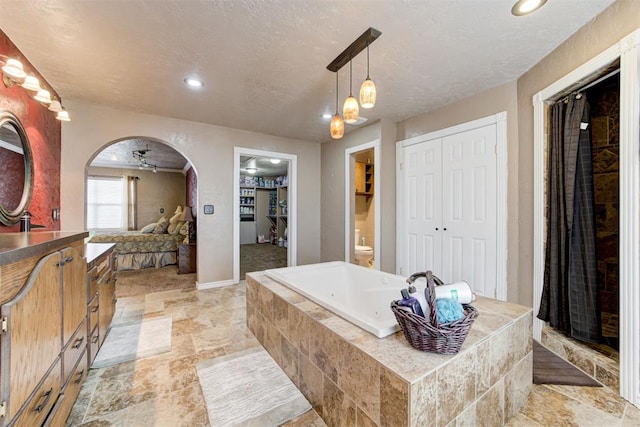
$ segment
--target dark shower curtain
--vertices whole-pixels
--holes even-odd
[[[560,101],[552,105],[549,152],[547,238],[546,243],[544,285],[538,318],[549,322],[552,327],[559,329],[575,339],[591,342],[599,342],[601,335],[599,301],[598,297],[595,236],[593,173],[589,119],[589,108],[585,95],[571,95],[568,103]]]

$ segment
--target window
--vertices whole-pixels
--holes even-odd
[[[125,180],[120,177],[107,177],[89,176],[87,183],[87,228],[91,230],[119,230],[126,229],[126,215],[127,203],[125,187]]]

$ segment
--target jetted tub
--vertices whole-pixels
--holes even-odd
[[[391,300],[397,300],[401,298],[400,290],[407,287],[406,279],[400,276],[378,271],[352,264],[337,261],[333,262],[266,270],[265,274],[269,277],[299,293],[318,304],[356,325],[378,337],[383,338],[396,332],[399,328],[390,306]]]

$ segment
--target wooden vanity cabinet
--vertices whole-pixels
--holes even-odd
[[[88,338],[88,350],[87,355],[89,367],[95,358],[109,331],[114,314],[116,301],[115,292],[116,275],[115,270],[115,254],[113,250],[114,244],[100,244],[87,244],[87,249],[95,255],[90,257],[88,265],[89,269],[87,276],[87,293],[86,310],[88,322],[87,328]]]
[[[87,233],[39,232],[0,236],[0,303],[0,318],[2,322],[0,341],[0,426],[28,426],[49,425],[55,420],[66,420],[86,374],[86,278],[86,261],[83,255],[83,239]]]

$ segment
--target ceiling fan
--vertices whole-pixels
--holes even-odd
[[[154,173],[157,173],[157,165],[149,163],[146,159],[146,154],[151,151],[147,146],[145,149],[133,150],[132,153],[134,159],[140,164],[138,165],[139,169],[152,169]]]

